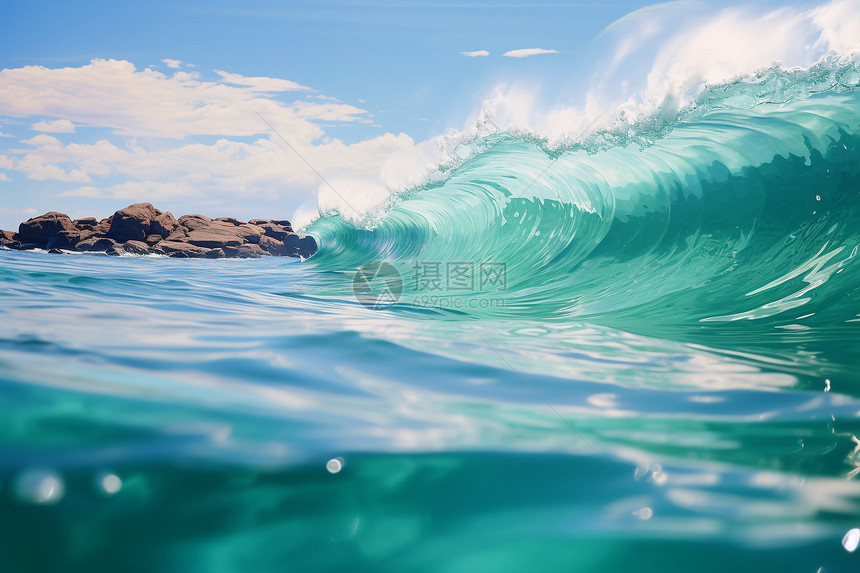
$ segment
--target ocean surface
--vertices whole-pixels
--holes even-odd
[[[527,134],[499,132],[463,141],[432,183],[399,194],[369,218],[329,212],[306,228],[321,247],[311,259],[192,260],[0,251],[0,572],[224,572],[343,571],[391,572],[754,571],[842,572],[860,570],[850,531],[860,525],[860,256],[860,76],[856,64],[830,61],[804,71],[775,70],[711,89],[677,115],[655,117],[560,146]]]

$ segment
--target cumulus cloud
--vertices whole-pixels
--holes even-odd
[[[22,140],[21,143],[33,146],[58,146],[62,143],[55,137],[43,134],[40,134],[26,140]]]
[[[167,68],[177,69],[181,68],[182,64],[183,63],[179,60],[171,59],[162,59],[161,61],[166,64]]]
[[[221,72],[221,81],[205,81],[196,73],[177,72],[170,76],[150,69],[138,70],[132,62],[113,60],[94,60],[85,66],[54,69],[38,66],[0,70],[0,109],[4,115],[15,117],[42,116],[62,117],[75,124],[111,128],[119,135],[174,138],[179,139],[196,135],[242,137],[263,134],[269,129],[256,116],[257,111],[295,139],[309,141],[321,137],[322,131],[316,121],[360,121],[367,118],[367,111],[345,104],[280,101],[265,92],[307,89],[294,82],[273,78],[252,78]]]
[[[75,133],[75,125],[70,121],[66,119],[59,119],[61,120],[47,121],[42,121],[32,124],[32,130],[51,133]]]
[[[489,51],[483,50],[479,50],[477,51],[473,51],[459,52],[463,55],[469,57],[475,57],[488,56],[490,55]]]
[[[66,182],[90,182],[91,180],[87,174],[80,169],[66,169],[58,165],[48,162],[43,155],[36,153],[29,153],[19,157],[0,155],[0,169],[23,172],[30,180],[52,180]]]
[[[437,161],[438,149],[433,143],[417,144],[407,135],[386,134],[372,139],[348,145],[337,139],[314,146],[300,146],[292,150],[275,136],[248,143],[221,139],[211,145],[190,144],[168,149],[147,150],[134,142],[123,148],[105,139],[92,144],[71,144],[58,147],[46,141],[38,155],[44,165],[74,165],[93,178],[123,178],[125,182],[102,187],[90,184],[65,191],[61,196],[148,200],[157,200],[222,194],[234,197],[277,198],[288,187],[298,191],[293,198],[306,197],[319,191],[324,198],[333,193],[356,198],[346,203],[357,208],[361,200],[357,189],[377,188],[386,194],[388,189],[417,183],[427,167]],[[322,173],[328,182],[339,181],[333,192],[319,178],[316,172]],[[71,175],[56,171],[59,180],[71,180]],[[325,199],[324,203],[330,206],[335,199]],[[0,156],[0,167],[4,167],[4,156]]]
[[[96,142],[63,142],[45,132],[20,142],[24,148],[0,150],[0,169],[20,173],[30,180],[57,182],[56,196],[74,205],[83,200],[122,202],[150,201],[180,212],[209,211],[239,215],[254,205],[283,203],[284,208],[305,207],[318,199],[328,208],[343,200],[346,215],[361,219],[362,213],[350,211],[352,207],[362,209],[385,198],[391,190],[419,183],[439,161],[439,148],[434,141],[419,143],[404,134],[387,134],[350,144],[326,136],[322,122],[352,123],[369,120],[370,113],[327,96],[291,101],[278,93],[309,89],[294,82],[273,78],[254,78],[218,71],[218,81],[207,81],[197,73],[177,72],[170,76],[148,69],[139,70],[128,61],[97,60],[77,68],[50,69],[34,66],[0,71],[0,110],[8,116],[61,116],[76,124],[114,131]],[[337,192],[331,190],[318,174],[336,185]],[[290,143],[282,141],[268,123]],[[62,201],[50,208],[64,209]]]
[[[11,181],[11,178],[5,173],[0,172],[0,181],[4,182],[8,182]]]
[[[552,54],[559,53],[555,50],[536,48],[532,48],[528,49],[522,49],[512,50],[504,53],[503,56],[507,57],[520,58],[530,57],[531,56],[545,54]]]

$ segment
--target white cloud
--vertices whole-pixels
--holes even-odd
[[[270,92],[297,91],[306,91],[312,89],[292,81],[281,79],[265,77],[248,77],[237,74],[215,70],[223,79],[223,83],[246,86],[255,91]]]
[[[33,208],[11,209],[0,206],[0,213],[5,214],[11,214],[34,215],[37,213],[37,210]]]
[[[107,196],[105,190],[90,186],[85,186],[60,193],[59,197],[81,197],[98,198]]]
[[[37,153],[29,153],[21,157],[9,157],[5,155],[0,155],[0,169],[23,172],[30,180],[52,180],[68,182],[91,182],[89,176],[80,169],[64,169],[58,165],[47,162],[44,156]]]
[[[33,146],[58,146],[62,143],[55,137],[44,134],[39,134],[29,139],[21,141],[22,143]]]
[[[32,130],[51,133],[75,133],[75,125],[70,121],[66,119],[59,119],[61,120],[49,121],[42,121],[32,124]]]
[[[468,57],[475,57],[488,56],[490,55],[489,51],[483,50],[479,50],[477,51],[472,51],[460,52],[460,55],[461,54]]]
[[[559,53],[555,50],[544,49],[538,48],[532,48],[530,49],[522,49],[512,50],[504,53],[503,56],[508,57],[519,58],[523,58],[536,55],[547,54],[554,54]]]
[[[14,137],[10,134],[8,134],[0,132],[0,137],[7,137],[9,138]]]
[[[162,59],[161,61],[166,64],[167,68],[177,69],[181,68],[182,64],[183,63],[179,60],[171,59]]]
[[[0,170],[20,173],[32,180],[49,180],[65,183],[57,186],[57,210],[73,210],[62,201],[80,205],[81,200],[120,199],[130,202],[150,201],[179,213],[205,210],[237,215],[259,204],[304,207],[319,194],[324,205],[333,205],[332,192],[314,171],[337,183],[338,191],[347,198],[344,204],[364,208],[387,196],[389,190],[419,183],[438,162],[440,150],[434,142],[417,143],[405,134],[387,134],[352,144],[326,136],[320,122],[352,123],[370,120],[369,112],[326,97],[283,101],[266,92],[306,89],[298,83],[272,78],[251,78],[220,71],[218,81],[205,81],[198,73],[177,72],[170,76],[148,69],[138,70],[131,62],[98,60],[77,68],[50,69],[34,66],[0,71],[0,108],[3,114],[18,117],[43,116],[68,118],[70,123],[113,129],[113,134],[93,143],[64,143],[45,132],[21,142],[32,149],[8,149],[0,155]],[[286,144],[266,125],[266,120],[290,142]],[[196,138],[216,134],[217,141]]]
[[[417,144],[406,135],[386,134],[370,140],[348,145],[336,139],[322,145],[296,147],[301,156],[274,137],[249,143],[220,139],[212,145],[195,144],[150,151],[133,144],[126,148],[121,148],[106,140],[90,144],[71,144],[61,147],[43,147],[39,157],[44,165],[75,165],[92,177],[120,177],[129,179],[125,183],[103,187],[88,185],[63,192],[61,196],[125,198],[140,200],[155,200],[205,194],[238,197],[258,197],[275,198],[284,194],[286,189],[294,189],[294,197],[307,196],[321,189],[323,196],[330,193],[307,164],[311,165],[329,181],[340,180],[339,192],[358,197],[356,189],[373,187],[384,190],[416,183],[438,159],[437,147],[431,143]],[[361,198],[348,202],[357,205]],[[5,167],[1,155],[0,167]]]
[[[185,197],[199,197],[204,194],[201,190],[185,183],[142,181],[129,181],[103,188],[88,186],[81,187],[61,193],[59,197],[78,197],[123,199],[131,202],[140,201],[142,197],[149,202],[163,201],[177,198],[178,196]]]
[[[39,65],[0,70],[0,108],[4,115],[16,117],[41,116],[63,117],[77,124],[111,128],[118,134],[129,136],[180,138],[196,135],[209,135],[235,137],[252,136],[267,132],[268,128],[255,113],[259,113],[284,133],[289,133],[294,140],[311,141],[323,135],[317,121],[358,121],[366,118],[367,111],[345,104],[298,102],[282,102],[262,92],[307,89],[294,82],[272,78],[252,78],[221,72],[222,81],[202,81],[196,73],[177,72],[170,76],[149,69],[137,70],[132,62],[112,60],[93,60],[90,64],[75,68],[48,69]]]
[[[0,181],[4,182],[8,182],[11,181],[11,178],[5,173],[0,172]]]

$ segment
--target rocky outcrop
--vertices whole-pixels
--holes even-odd
[[[219,217],[214,220],[201,215],[184,215],[177,220],[170,212],[161,212],[148,203],[139,203],[127,207],[100,221],[92,217],[72,220],[64,213],[50,212],[20,224],[18,232],[0,231],[0,246],[22,250],[41,248],[52,252],[73,251],[100,251],[110,255],[139,255],[156,254],[179,258],[256,258],[264,256],[286,256],[307,258],[316,252],[317,246],[312,237],[298,237],[287,220],[253,219],[247,223],[231,217]]]

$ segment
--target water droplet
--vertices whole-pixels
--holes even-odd
[[[109,472],[104,472],[96,475],[96,485],[100,492],[109,495],[113,495],[117,493],[121,490],[123,484],[121,478],[114,474]]]
[[[343,458],[333,458],[326,463],[326,468],[330,473],[335,474],[341,471],[343,467]]]
[[[842,544],[845,549],[849,552],[854,552],[857,548],[860,543],[860,529],[855,528],[848,531],[842,540]]]
[[[14,489],[19,500],[29,503],[49,505],[56,503],[61,500],[65,492],[65,487],[61,476],[52,470],[38,469],[30,469],[18,476]]]
[[[825,379],[825,387],[824,391],[827,392],[829,392],[831,388],[831,383],[829,379]]]
[[[519,212],[515,212],[514,215],[514,217],[519,217]]]
[[[535,231],[534,235],[536,236],[540,236],[541,232],[539,231]]]
[[[820,195],[816,195],[816,201],[821,201],[821,199]]]
[[[649,507],[644,507],[632,513],[641,520],[649,520],[653,515],[653,510]]]
[[[664,472],[662,468],[658,463],[651,467],[652,471],[650,478],[650,481],[656,485],[661,486],[667,482],[668,478],[668,474]]]

